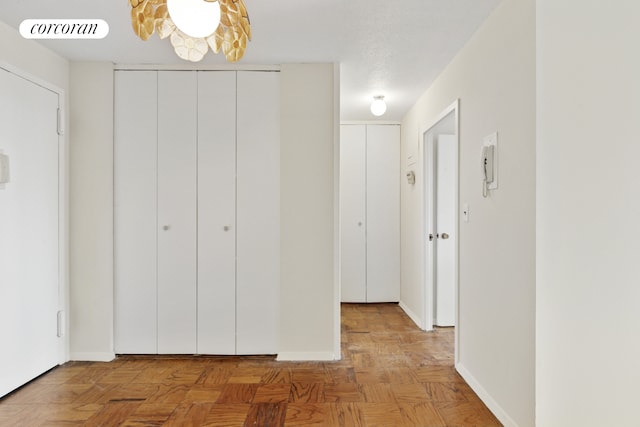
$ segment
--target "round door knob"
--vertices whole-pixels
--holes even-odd
[[[170,225],[164,225],[163,228],[164,231],[166,231],[170,229]]]
[[[362,222],[358,222],[358,225],[359,227],[362,226]]]
[[[449,238],[450,237],[449,234],[445,233],[442,233],[441,236],[441,238],[445,240]]]
[[[230,226],[224,226],[223,229],[226,233],[228,231],[230,230]]]

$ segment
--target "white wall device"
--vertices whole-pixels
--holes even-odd
[[[0,151],[0,185],[5,184],[10,182],[9,159],[9,157],[5,154]]]
[[[411,170],[406,173],[407,180],[410,185],[414,185],[415,183],[415,172],[412,170]]]
[[[482,195],[486,198],[488,194],[488,190],[493,190],[498,188],[497,160],[497,133],[494,133],[483,138],[483,144],[481,152],[481,171],[483,184]]]

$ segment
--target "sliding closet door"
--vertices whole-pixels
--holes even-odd
[[[114,238],[115,282],[115,353],[157,354],[157,311],[156,307],[157,265],[157,183],[157,71],[122,72],[118,71],[115,75],[114,210],[115,234]]]
[[[236,354],[236,317],[235,313],[236,297],[236,152],[236,71],[231,71],[198,72],[198,286],[198,307],[197,352],[201,354]]]
[[[196,271],[196,214],[197,96],[197,72],[176,71],[172,72],[158,72],[158,245],[157,249],[158,265],[158,291],[157,295],[158,315],[158,353],[196,353],[196,316],[197,310]]]
[[[279,303],[280,247],[279,205],[280,167],[279,130],[280,126],[279,85],[279,72],[250,72],[238,72],[237,91],[237,354],[268,354],[277,352],[278,308]]]

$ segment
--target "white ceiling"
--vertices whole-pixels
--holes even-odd
[[[241,63],[255,65],[301,62],[335,62],[341,64],[341,120],[375,120],[369,109],[373,95],[384,94],[389,110],[380,120],[399,121],[488,16],[501,0],[244,0],[251,19],[253,38]],[[147,42],[142,41],[131,31],[130,8],[128,0],[1,0],[0,5],[0,20],[17,29],[23,19],[42,18],[83,18],[104,19],[109,25],[111,33],[103,40],[48,40],[41,42],[71,61],[109,61],[119,64],[185,64],[174,53],[168,40],[161,40],[155,35]],[[203,65],[227,64],[222,54],[214,55],[210,51],[202,62]]]

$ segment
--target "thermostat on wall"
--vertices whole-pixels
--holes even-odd
[[[9,157],[5,154],[1,152],[0,153],[0,184],[5,184],[9,182],[10,181],[9,166]]]

